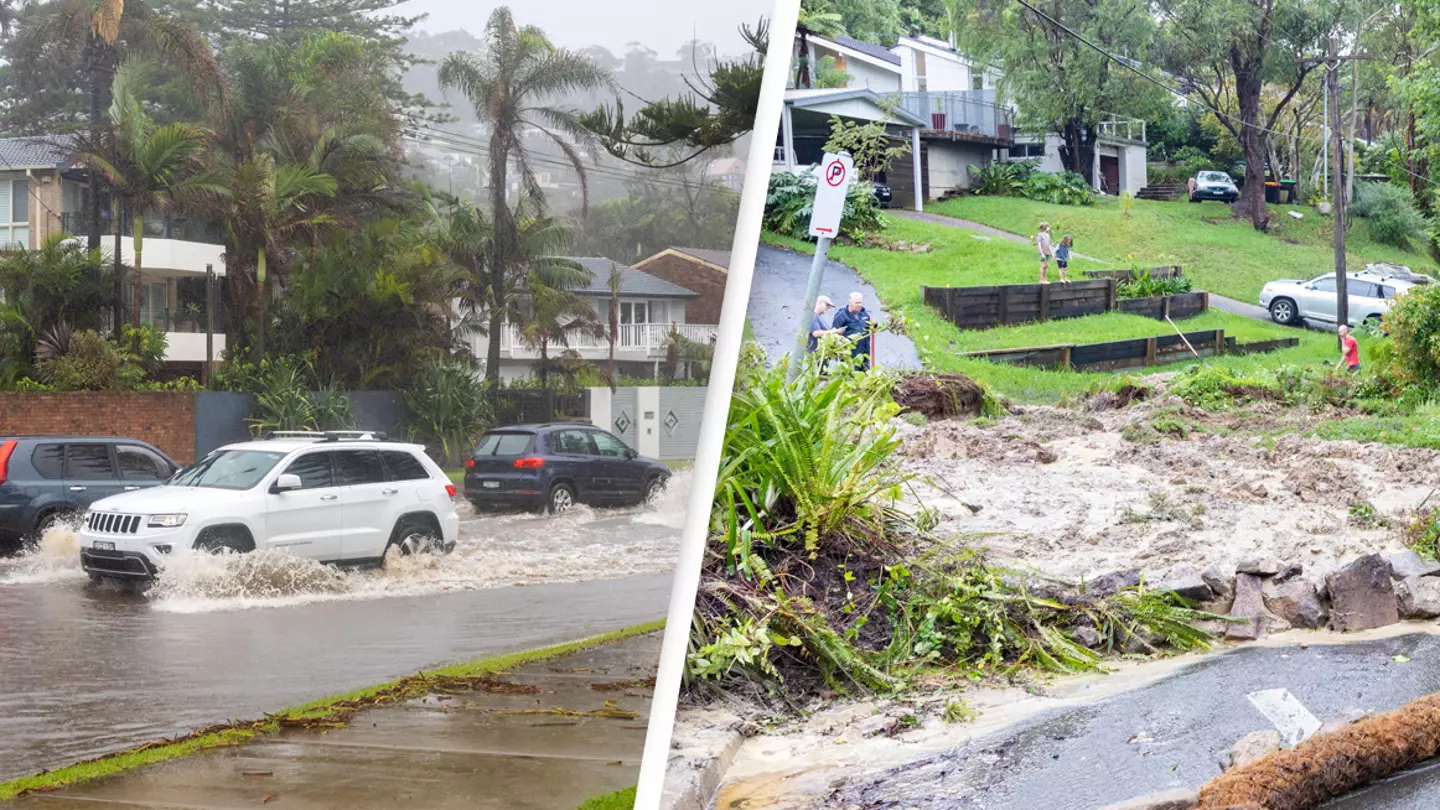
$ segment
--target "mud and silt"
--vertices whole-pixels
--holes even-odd
[[[939,533],[989,548],[994,556],[1051,574],[1075,578],[1135,567],[1156,575],[1175,565],[1215,566],[1228,575],[1241,560],[1268,557],[1301,564],[1313,579],[1364,554],[1404,549],[1395,524],[1429,497],[1440,480],[1440,454],[1433,450],[1307,438],[1293,434],[1271,439],[1216,423],[1210,429],[1229,433],[1189,431],[1187,438],[1154,438],[1149,405],[1123,409],[1094,412],[1033,407],[994,423],[940,421],[918,428],[905,426],[902,468],[917,475],[916,501],[940,513]],[[1228,418],[1246,427],[1256,424],[1254,413]]]

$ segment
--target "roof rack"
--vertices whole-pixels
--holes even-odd
[[[388,441],[388,435],[380,431],[356,430],[332,430],[330,431],[272,431],[266,434],[264,438],[268,439],[285,438],[312,438],[322,441],[332,442],[345,440],[360,441]]]

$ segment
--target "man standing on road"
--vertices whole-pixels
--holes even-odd
[[[840,334],[843,330],[835,328],[825,322],[825,314],[836,305],[827,296],[821,295],[815,301],[809,336],[807,342],[807,352],[812,354],[817,351],[820,338],[827,334]]]
[[[1341,325],[1338,330],[1341,344],[1342,356],[1335,366],[1335,370],[1339,371],[1342,365],[1346,368],[1347,373],[1354,374],[1359,372],[1361,367],[1357,340],[1350,333],[1349,326]]]
[[[861,369],[867,369],[871,367],[873,359],[870,355],[870,333],[871,315],[863,306],[863,296],[858,292],[851,292],[847,308],[837,313],[831,327],[840,330],[845,337],[855,341],[852,356],[863,358]]]

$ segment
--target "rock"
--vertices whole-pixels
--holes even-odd
[[[1214,591],[1199,572],[1191,565],[1177,565],[1164,573],[1154,584],[1154,588],[1171,591],[1192,602],[1207,602],[1215,597]]]
[[[1390,575],[1390,566],[1377,554],[1369,554],[1326,576],[1326,586],[1331,602],[1330,628],[1337,631],[1360,630],[1385,626],[1399,621],[1397,602]]]
[[[1285,565],[1279,573],[1275,575],[1271,581],[1279,583],[1287,581],[1299,576],[1303,573],[1303,565],[1299,563],[1290,563]]]
[[[1122,650],[1125,655],[1147,655],[1157,653],[1163,640],[1158,637],[1136,631],[1125,642]]]
[[[1282,563],[1274,558],[1261,558],[1241,561],[1236,568],[1237,574],[1252,574],[1262,576],[1273,576],[1279,574],[1282,570]]]
[[[1159,793],[1150,794],[1114,804],[1108,805],[1100,810],[1190,810],[1198,804],[1198,795],[1196,790],[1188,788],[1176,788]]]
[[[1041,447],[1036,450],[1035,457],[1038,462],[1042,464],[1050,464],[1054,462],[1058,459],[1057,453],[1052,449],[1045,447]]]
[[[1316,735],[1327,734],[1340,729],[1345,726],[1364,718],[1369,715],[1366,711],[1357,707],[1351,707],[1343,710],[1327,721],[1316,731]]]
[[[1071,629],[1070,634],[1073,640],[1077,643],[1088,648],[1096,648],[1100,646],[1102,642],[1102,638],[1098,632],[1094,627],[1082,625]]]
[[[1322,627],[1327,617],[1327,612],[1320,600],[1314,585],[1306,579],[1291,579],[1283,582],[1269,581],[1262,586],[1262,592],[1265,609],[1284,620],[1293,627],[1312,629]]]
[[[1085,584],[1085,593],[1094,596],[1109,596],[1125,588],[1138,586],[1140,582],[1140,569],[1130,569],[1130,570],[1111,572],[1096,577]]]
[[[1260,498],[1268,498],[1268,490],[1264,485],[1257,481],[1250,484],[1248,487],[1249,492],[1253,495]]]
[[[1272,728],[1247,734],[1235,743],[1221,762],[1222,771],[1245,765],[1281,748],[1282,740],[1280,733]]]
[[[1234,578],[1221,573],[1217,567],[1211,566],[1201,573],[1202,579],[1210,588],[1214,596],[1214,600],[1228,602],[1234,598]]]
[[[1418,575],[1412,575],[1394,584],[1399,614],[1406,619],[1429,619],[1440,617],[1440,578]]]
[[[1392,579],[1401,580],[1414,576],[1432,576],[1440,572],[1440,563],[1426,561],[1423,557],[1413,550],[1408,549],[1384,555],[1384,559],[1390,567]]]
[[[1262,590],[1261,578],[1256,574],[1242,573],[1236,577],[1236,595],[1230,611],[1230,616],[1250,619],[1246,622],[1229,624],[1225,638],[1233,640],[1255,640],[1261,636],[1263,629],[1260,621],[1266,614]]]

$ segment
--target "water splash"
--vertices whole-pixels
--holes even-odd
[[[20,552],[17,556],[7,560],[0,558],[0,585],[60,582],[85,580],[86,576],[79,564],[78,524],[61,523],[49,529],[37,544]]]

